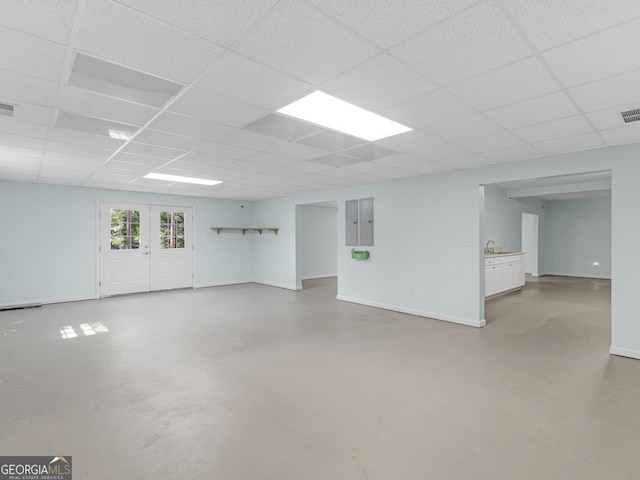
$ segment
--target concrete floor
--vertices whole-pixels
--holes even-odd
[[[640,453],[640,362],[607,355],[610,342],[610,294],[609,281],[545,277],[529,280],[523,291],[487,301],[487,327],[478,329],[335,301],[335,279],[306,282],[304,291],[296,292],[253,284],[145,294],[0,312],[0,452],[4,455],[72,455],[75,479],[269,479],[278,480],[571,479],[637,479]],[[70,326],[77,337],[62,339],[61,328]]]

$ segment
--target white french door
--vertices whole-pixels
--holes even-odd
[[[99,295],[104,296],[160,290],[193,287],[193,207],[187,207],[103,202],[99,208]]]

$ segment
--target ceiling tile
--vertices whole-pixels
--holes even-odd
[[[573,88],[568,91],[583,111],[590,112],[620,105],[628,105],[628,109],[635,108],[640,108],[640,93],[638,87],[640,84],[640,70],[627,73]]]
[[[409,165],[413,165],[425,162],[425,159],[409,154],[403,153],[399,153],[401,154],[392,155],[375,159],[374,162],[384,165],[388,167],[394,167],[403,168]]]
[[[46,146],[47,152],[55,152],[69,154],[80,155],[89,158],[95,158],[105,160],[109,158],[114,152],[113,150],[99,149],[89,146],[80,145],[72,143],[59,142],[53,141],[48,141]]]
[[[471,168],[495,164],[498,162],[486,158],[476,154],[471,154],[460,157],[457,157],[441,160],[438,163],[457,169],[462,169]]]
[[[207,141],[197,151],[197,153],[208,155],[207,154],[238,160],[245,159],[250,156],[254,155],[256,151],[251,149],[234,146],[216,142],[211,142]]]
[[[583,133],[593,132],[593,130],[589,124],[583,116],[573,116],[556,120],[513,130],[514,133],[528,142],[535,142],[576,135]]]
[[[620,108],[612,108],[586,114],[587,117],[596,129],[602,130],[615,128],[624,126],[626,125],[622,117]]]
[[[116,151],[124,142],[123,140],[110,138],[105,136],[52,127],[49,131],[48,138],[53,141],[89,146],[96,148]]]
[[[480,110],[485,110],[519,102],[531,98],[539,96],[559,90],[560,86],[557,83],[536,57],[530,57],[512,64],[454,84],[447,87],[449,91],[470,105]]]
[[[426,131],[435,136],[454,143],[458,141],[476,137],[501,132],[502,128],[481,114],[475,114],[455,120],[434,125],[425,128]]]
[[[0,15],[0,24],[23,32],[37,36],[62,44],[67,44],[69,41],[78,0],[49,0],[45,2],[38,0],[4,0],[2,4],[2,15]]]
[[[315,84],[326,80],[356,65],[376,54],[378,50],[362,39],[320,13],[300,0],[282,0],[233,46],[234,50],[303,80]]]
[[[503,148],[519,146],[523,144],[522,140],[521,140],[510,132],[503,131],[500,132],[480,137],[458,140],[456,143],[460,146],[473,152],[479,153]]]
[[[539,150],[529,145],[523,145],[499,149],[482,153],[482,156],[501,163],[507,162],[524,160],[525,159],[538,157],[543,155]]]
[[[0,27],[0,64],[4,70],[8,70],[43,79],[59,82],[61,77],[67,48],[46,40],[6,28]]]
[[[14,104],[22,101],[45,106],[53,106],[57,92],[58,84],[53,82],[5,70],[0,70],[0,102],[5,103]]]
[[[24,102],[20,102],[14,109],[14,120],[25,122],[32,124],[48,125],[50,123],[53,112],[53,108]]]
[[[60,109],[68,112],[95,118],[139,126],[143,125],[160,111],[154,108],[125,101],[105,96],[77,87],[67,85],[64,87],[60,104]]]
[[[347,135],[332,131],[325,130],[313,135],[297,140],[297,143],[302,144],[321,149],[326,151],[333,152],[342,150],[356,146],[366,144],[367,142],[361,139]]]
[[[228,165],[228,168],[236,169],[244,171],[253,172],[263,172],[271,170],[275,168],[269,165],[242,160],[238,160]]]
[[[32,124],[17,120],[14,118],[4,117],[0,117],[0,132],[9,133],[19,135],[29,136],[39,138],[46,138],[47,134],[47,127],[39,124]]]
[[[58,128],[97,135],[112,139],[117,139],[122,143],[121,136],[133,136],[139,127],[136,126],[97,118],[63,111],[59,111],[56,118],[55,125]],[[112,137],[111,133],[116,133],[116,138]]]
[[[19,147],[23,147],[35,149],[41,149],[45,146],[45,139],[24,136],[12,134],[8,134],[0,133],[0,145],[14,146]]]
[[[532,54],[531,50],[493,2],[483,2],[461,14],[439,24],[389,50],[394,55],[441,85],[446,85],[496,68]]]
[[[462,102],[446,91],[439,89],[416,98],[410,101],[403,103],[384,109],[382,113],[399,122],[410,127],[417,128],[425,127],[470,115],[477,112]]]
[[[120,151],[126,153],[133,153],[171,160],[184,155],[185,151],[153,145],[146,144],[133,141],[126,144],[126,146]]]
[[[185,151],[196,149],[204,144],[204,140],[192,137],[182,135],[178,135],[148,128],[145,128],[138,133],[135,138],[136,142],[170,148]]]
[[[218,136],[230,130],[230,127],[214,122],[169,112],[163,112],[160,116],[153,121],[148,127],[153,129],[171,133],[203,139],[213,140]]]
[[[640,19],[626,24],[585,38],[549,51],[543,54],[545,59],[565,86],[570,87],[607,77],[623,73],[640,68]]]
[[[565,117],[577,115],[579,111],[569,99],[566,94],[562,92],[552,94],[492,110],[486,112],[486,115],[509,130],[510,129],[546,122]]]
[[[157,168],[170,162],[169,160],[162,158],[144,155],[123,152],[119,152],[105,165],[107,166],[114,161],[119,162],[124,162],[134,164],[142,165],[149,168],[147,169]]]
[[[284,143],[284,140],[259,134],[245,129],[233,128],[215,138],[220,143],[257,150],[266,150],[280,144]]]
[[[640,16],[640,4],[635,0],[617,0],[613,2],[609,0],[574,0],[568,1],[546,0],[501,0],[514,18],[521,26],[538,49],[544,50],[599,31],[625,21],[631,18]]]
[[[431,174],[444,172],[453,170],[453,168],[449,166],[441,164],[436,162],[429,161],[423,163],[411,165],[405,167],[406,170],[417,173],[422,174]]]
[[[234,52],[228,51],[218,58],[200,79],[196,82],[195,86],[208,91],[220,94],[267,109],[273,109],[278,108],[295,100],[312,90],[312,85],[294,78]]]
[[[85,6],[78,32],[76,47],[80,50],[114,62],[185,83],[191,83],[216,58],[223,52],[222,48],[193,35],[183,32],[115,3],[102,0],[85,0]]]
[[[41,159],[42,155],[42,150],[37,148],[27,148],[23,147],[0,144],[0,159],[4,160],[16,158],[20,159],[21,162],[23,158]]]
[[[383,147],[402,152],[411,152],[424,150],[437,145],[444,143],[442,140],[420,130],[413,130],[411,131],[376,141],[375,144]]]
[[[436,0],[424,0],[417,2],[409,2],[401,0],[359,0],[351,1],[309,0],[315,5],[354,30],[359,34],[375,43],[382,48],[386,49],[405,39],[410,37],[477,2],[479,0],[452,0],[444,2]]]
[[[601,131],[602,136],[609,145],[616,145],[630,143],[636,143],[640,142],[640,123],[633,123],[620,127]]]
[[[449,158],[460,157],[468,155],[472,152],[453,144],[448,143],[446,144],[440,145],[424,151],[420,152],[416,152],[417,155],[428,160],[437,161]]]
[[[269,152],[273,154],[293,158],[300,160],[307,160],[325,155],[327,153],[323,150],[291,142],[288,142],[270,149]]]
[[[279,0],[218,0],[214,2],[207,0],[191,0],[187,2],[176,2],[172,0],[155,0],[151,2],[144,0],[115,0],[121,3],[155,18],[218,44],[229,47]]]
[[[390,55],[386,54],[381,54],[336,77],[321,86],[321,90],[365,109],[376,110],[398,103],[403,102],[437,88],[437,86],[418,73]]]
[[[534,146],[546,154],[556,154],[577,151],[606,146],[596,133],[588,133],[570,137],[566,137],[558,139],[549,140],[535,143]]]
[[[245,159],[249,161],[257,163],[262,163],[270,165],[276,167],[290,167],[300,162],[300,160],[270,153],[266,152],[260,152]]]
[[[245,103],[214,93],[198,89],[192,88],[187,91],[169,107],[169,111],[212,121],[220,124],[237,127],[247,123],[267,113],[267,111],[256,106]]]

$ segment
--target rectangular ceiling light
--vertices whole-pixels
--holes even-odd
[[[291,116],[319,125],[367,140],[373,141],[410,131],[413,129],[376,114],[319,91],[316,91],[278,110],[279,113]]]
[[[144,178],[177,182],[190,183],[194,184],[207,185],[209,186],[219,184],[224,182],[220,181],[198,178],[172,175],[156,173],[151,173],[144,176]]]

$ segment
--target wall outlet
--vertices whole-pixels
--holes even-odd
[[[411,288],[409,290],[409,296],[412,297],[414,296],[414,290],[415,289]]]

